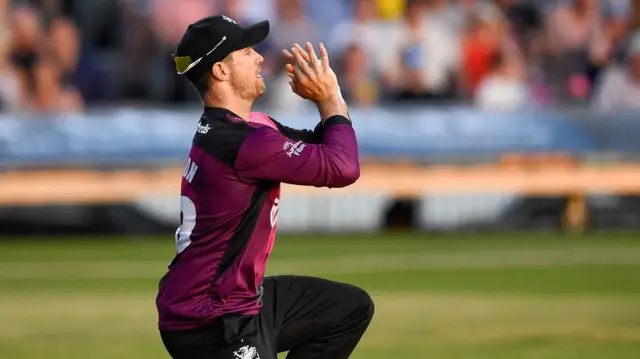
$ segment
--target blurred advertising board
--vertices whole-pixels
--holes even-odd
[[[492,114],[461,107],[444,109],[380,108],[350,111],[358,137],[362,156],[393,160],[399,158],[430,162],[445,162],[452,159],[494,158],[504,153],[561,152],[578,156],[596,152],[633,152],[640,149],[640,114],[609,115],[580,112],[568,114],[549,112],[529,112],[506,114]],[[115,109],[77,114],[53,115],[0,115],[0,167],[60,167],[69,166],[108,167],[173,164],[182,162],[188,151],[200,114],[200,110]],[[313,128],[318,120],[318,114],[311,112],[270,114],[279,121],[294,128]]]

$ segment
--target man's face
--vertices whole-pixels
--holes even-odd
[[[261,69],[264,58],[252,48],[245,48],[231,53],[231,60],[228,64],[230,71],[230,83],[235,92],[244,99],[253,101],[259,98],[265,92],[265,84],[261,75]]]

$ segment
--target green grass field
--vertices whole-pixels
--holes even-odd
[[[314,275],[354,283],[370,291],[376,303],[376,316],[352,358],[360,359],[405,358],[472,359],[572,359],[640,359],[640,235],[604,235],[581,238],[558,237],[551,235],[505,236],[448,236],[435,238],[426,236],[344,237],[323,236],[314,238],[280,236],[269,265],[269,274],[290,273]],[[164,240],[81,239],[72,241],[0,241],[0,359],[117,359],[168,358],[157,334],[154,301],[158,282],[173,254],[173,245],[169,234]]]

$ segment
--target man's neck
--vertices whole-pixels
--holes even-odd
[[[215,107],[227,109],[248,122],[250,114],[252,103],[249,101],[239,99],[227,100],[208,98],[203,101],[205,107]]]

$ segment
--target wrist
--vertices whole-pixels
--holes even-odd
[[[317,107],[320,114],[321,119],[323,122],[327,119],[331,117],[336,115],[340,115],[348,118],[347,108],[345,102],[339,94],[336,94],[324,100],[316,102]]]
[[[316,101],[316,104],[318,107],[327,106],[338,104],[342,103],[344,101],[342,98],[341,94],[337,92],[337,93],[334,94],[324,99]]]

